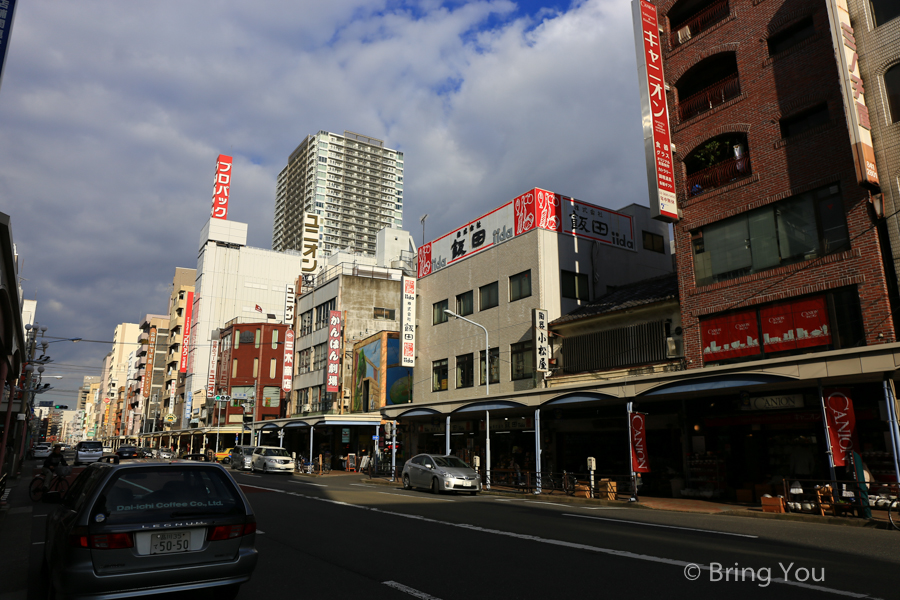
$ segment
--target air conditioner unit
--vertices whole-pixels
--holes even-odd
[[[310,412],[311,410],[311,405],[309,404],[305,404],[303,405],[302,406],[302,412]]]
[[[342,402],[342,406],[345,408],[349,408],[350,404],[350,400],[348,399],[343,399]]]
[[[691,39],[691,34],[689,26],[685,26],[677,31],[677,33],[679,44],[681,44]]]

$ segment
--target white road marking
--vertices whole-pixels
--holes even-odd
[[[383,584],[403,592],[421,600],[440,600],[440,599],[415,589],[393,581],[384,581]]]
[[[556,546],[583,550],[613,556],[680,567],[697,564],[701,569],[709,570],[709,566],[697,563],[625,551],[551,539],[525,534],[485,528],[468,524],[447,522],[421,516],[384,510],[377,508],[313,496],[308,496],[300,493],[271,488],[262,488],[258,486],[248,486],[273,492],[282,493],[300,498],[353,508],[396,517],[426,522],[473,531]],[[786,584],[841,596],[860,598],[875,598],[866,594],[852,592],[773,578],[772,583]],[[423,599],[428,600],[428,596]]]
[[[682,530],[716,534],[757,539],[759,536],[701,529],[642,522],[619,519],[598,517],[584,515],[568,514],[562,516],[608,521],[616,523],[621,523]]]
[[[34,513],[33,518],[45,517],[48,515],[46,514],[35,514]]]
[[[531,503],[537,504],[541,504],[555,506],[559,506],[567,508],[571,508],[571,505],[567,504],[560,503],[556,503],[540,501],[526,501],[526,503],[533,504]]]
[[[40,542],[33,542],[33,545],[38,545],[46,543],[43,541],[38,541]]]
[[[258,534],[265,534],[265,532],[261,530],[257,529],[256,532]]]
[[[291,483],[321,487],[329,487],[325,484],[321,484],[303,481],[297,481],[292,479],[288,481]]]
[[[399,494],[387,492],[377,492],[385,495],[391,495],[401,497],[409,498],[416,497],[422,499],[428,500],[443,501],[455,502],[455,500],[444,498],[440,498],[424,496],[416,496],[405,494]]]
[[[362,484],[349,484],[352,486],[362,487],[371,488],[377,488],[381,486],[379,486]]]

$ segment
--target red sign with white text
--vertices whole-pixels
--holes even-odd
[[[230,186],[232,171],[232,157],[225,155],[219,155],[217,160],[216,171],[212,201],[211,217],[219,219],[227,219],[228,203]]]
[[[191,322],[192,318],[193,302],[194,291],[187,292],[184,315],[184,322],[182,336],[182,345],[179,372],[186,373],[188,364],[192,326]]]
[[[832,388],[823,390],[830,445],[835,466],[848,466],[852,460],[850,456],[856,447],[855,416],[853,405],[849,389]]]
[[[701,337],[703,348],[703,356],[705,362],[756,354],[760,353],[758,334],[756,310],[747,310],[738,313],[734,313],[701,321]]]
[[[649,460],[646,443],[646,430],[645,423],[646,415],[642,413],[634,412],[629,413],[631,435],[631,459],[632,471],[636,473],[650,473]]]
[[[830,344],[832,339],[825,296],[820,296],[812,298],[776,304],[760,310],[760,317],[764,351],[771,352]]]
[[[286,330],[285,336],[283,362],[283,371],[282,390],[287,393],[292,391],[293,370],[294,358],[294,331],[290,328]]]
[[[340,383],[339,379],[340,375],[341,353],[341,326],[342,316],[340,311],[330,311],[328,329],[329,327],[327,353],[326,392],[338,392]]]

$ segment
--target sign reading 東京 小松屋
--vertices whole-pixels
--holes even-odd
[[[550,372],[550,367],[551,350],[550,346],[548,326],[548,311],[544,309],[533,309],[533,321],[534,351],[535,371],[542,372]]]
[[[630,251],[637,251],[634,240],[634,224],[630,216],[547,191],[535,188],[498,208],[437,239],[422,246],[418,252],[417,275],[422,278],[450,265],[475,255],[534,229],[542,229],[589,240]]]
[[[228,203],[230,186],[232,171],[232,157],[225,155],[219,155],[217,160],[212,203],[211,217],[218,219],[227,219]]]
[[[633,21],[641,103],[646,165],[649,186],[650,206],[654,218],[668,222],[674,222],[679,220],[674,177],[671,137],[668,114],[658,20],[656,6],[645,0],[632,0]]]
[[[416,304],[416,278],[402,277],[402,292],[401,335],[401,366],[415,366],[415,326]]]

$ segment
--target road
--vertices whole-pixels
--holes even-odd
[[[233,473],[257,513],[259,564],[251,581],[242,587],[239,598],[304,597],[462,600],[473,598],[594,598],[611,594],[653,598],[810,598],[900,598],[900,532],[728,516],[703,515],[555,502],[553,497],[469,496],[439,495],[374,484],[358,474],[339,474],[318,478]],[[50,508],[37,505],[31,539],[42,540],[41,512]],[[29,563],[33,574],[39,564],[39,545],[34,545]]]

